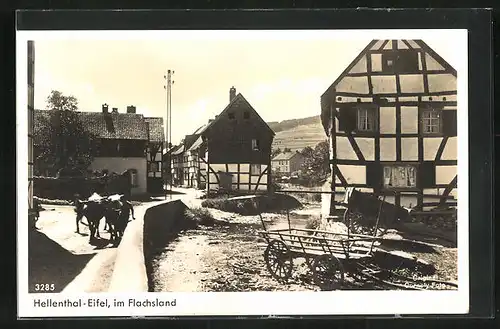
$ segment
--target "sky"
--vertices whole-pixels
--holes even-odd
[[[320,114],[320,96],[371,40],[371,36],[351,38],[295,38],[292,31],[287,37],[261,38],[233,38],[196,36],[188,38],[150,39],[83,39],[75,38],[35,40],[36,50],[35,75],[35,109],[45,109],[46,99],[51,90],[57,90],[66,95],[73,95],[79,100],[79,111],[101,111],[101,105],[107,103],[110,108],[117,107],[119,112],[125,112],[128,105],[135,105],[138,113],[148,116],[166,116],[166,99],[164,75],[168,68],[174,71],[172,93],[172,141],[176,143],[222,111],[229,102],[229,90],[232,85],[248,100],[265,121],[277,121],[312,116]],[[454,47],[454,39],[434,37],[423,40],[449,63],[456,67],[461,59]]]

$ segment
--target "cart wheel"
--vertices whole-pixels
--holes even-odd
[[[313,275],[315,284],[319,286],[323,290],[335,290],[336,287],[342,286],[344,279],[344,270],[342,265],[340,261],[334,256],[325,254],[326,255],[321,255],[315,258],[313,265]]]
[[[293,260],[291,252],[288,246],[284,242],[280,240],[275,239],[270,241],[264,253],[264,258],[268,269],[272,276],[276,279],[280,281],[284,281],[288,280],[291,276],[293,265]]]

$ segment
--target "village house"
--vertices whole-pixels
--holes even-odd
[[[120,173],[128,171],[130,175],[132,195],[147,193],[158,193],[163,191],[163,183],[161,158],[164,136],[162,118],[146,118],[141,114],[136,113],[136,106],[127,106],[126,113],[120,113],[116,107],[109,111],[108,104],[103,104],[101,112],[77,112],[79,121],[85,129],[98,139],[98,148],[93,156],[93,160],[88,169],[92,171],[104,171]],[[50,110],[35,110],[34,129],[35,154],[38,146],[45,142],[43,137],[44,125],[49,124]],[[44,174],[42,170],[39,174]]]
[[[187,135],[182,144],[172,151],[172,173],[175,182],[188,187],[204,188],[209,192],[219,190],[227,190],[250,193],[265,192],[269,190],[271,179],[271,146],[274,135],[273,131],[244,97],[240,94],[236,94],[236,90],[233,86],[230,90],[229,103],[223,111],[205,125],[199,128],[192,135]]]
[[[295,152],[284,152],[277,155],[273,158],[271,163],[272,169],[275,172],[285,176],[290,176],[291,174],[300,170],[302,165],[304,162],[304,158],[302,154],[297,151]]]
[[[372,192],[376,195],[386,195],[386,201],[402,206],[421,210],[434,203],[443,202],[456,193],[457,179],[457,99],[456,70],[421,40],[373,40],[367,46],[321,96],[321,120],[330,144],[330,159],[332,174],[331,191],[343,192],[348,187],[355,187],[363,191]],[[330,215],[335,208],[330,199]]]

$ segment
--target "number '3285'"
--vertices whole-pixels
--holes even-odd
[[[55,289],[55,284],[53,283],[49,284],[35,284],[34,288],[36,288],[33,290],[42,292],[45,291],[54,291]]]

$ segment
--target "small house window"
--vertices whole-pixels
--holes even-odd
[[[441,113],[439,110],[429,109],[428,110],[424,110],[421,115],[422,131],[425,134],[431,134],[440,133],[441,131]]]
[[[229,112],[228,115],[229,119],[231,119],[231,120],[235,119],[235,115],[234,112]]]
[[[260,145],[259,140],[255,139],[252,139],[252,150],[256,150],[256,151],[260,150]]]
[[[373,110],[368,108],[358,108],[357,113],[357,130],[360,131],[373,131],[374,129],[375,114]]]
[[[150,165],[150,172],[157,172],[158,170],[158,166],[156,162],[151,162]]]
[[[247,111],[245,111],[243,115],[244,119],[249,119],[250,117],[250,113]]]
[[[136,169],[131,169],[129,170],[130,174],[130,182],[132,187],[137,187],[138,185],[138,173]]]
[[[250,169],[250,174],[253,175],[260,175],[261,173],[261,165],[259,164],[251,164]]]
[[[384,166],[384,188],[416,188],[416,167],[409,165],[391,165],[389,166]]]

